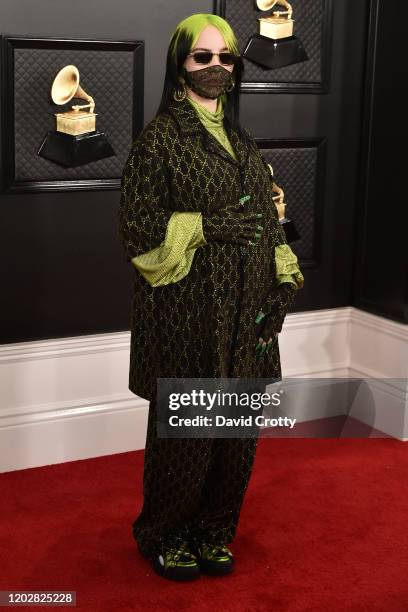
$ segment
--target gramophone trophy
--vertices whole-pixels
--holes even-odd
[[[289,243],[299,239],[300,237],[299,233],[298,233],[293,220],[289,219],[285,216],[286,204],[284,201],[284,190],[280,187],[273,181],[272,186],[272,192],[278,194],[271,199],[273,199],[278,212],[279,220],[285,232],[287,242]],[[271,165],[267,164],[269,168],[272,178],[273,176],[273,170]]]
[[[67,112],[54,113],[56,118],[56,130],[48,132],[37,154],[65,167],[74,167],[115,155],[114,151],[107,139],[105,134],[96,130],[95,100],[85,92],[79,84],[79,72],[77,67],[73,65],[67,65],[59,71],[54,80],[51,89],[51,98],[56,105],[64,105],[74,98],[84,99],[88,104],[74,105]]]
[[[271,14],[258,18],[259,24],[259,34],[252,35],[245,48],[242,55],[247,59],[267,69],[273,69],[307,60],[308,56],[299,39],[293,35],[293,31],[292,6],[285,0],[255,0],[256,8],[262,11],[268,11],[278,5],[285,7],[287,10],[283,11],[275,10]]]

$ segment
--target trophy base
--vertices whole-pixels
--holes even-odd
[[[300,239],[300,237],[299,233],[298,233],[294,223],[291,219],[286,219],[281,222],[281,224],[285,232],[286,239],[288,243],[293,242],[299,239]]]
[[[300,40],[295,36],[278,39],[274,39],[268,38],[259,34],[254,34],[249,40],[242,54],[245,58],[259,65],[264,68],[273,69],[301,62],[309,59],[309,58]]]
[[[38,151],[38,155],[53,162],[65,167],[75,167],[115,155],[113,148],[109,143],[104,133],[96,131],[74,136],[62,132],[54,131],[50,131],[46,136]]]

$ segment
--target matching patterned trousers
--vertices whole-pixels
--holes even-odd
[[[241,508],[250,477],[257,448],[258,438],[159,438],[156,434],[156,399],[149,403],[148,423],[144,459],[143,489],[144,499],[141,512],[133,523],[133,536],[142,555],[148,558],[160,553],[166,543],[172,542],[173,538],[195,539],[226,544],[232,541],[235,535]]]

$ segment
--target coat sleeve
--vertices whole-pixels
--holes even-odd
[[[169,185],[165,167],[163,162],[152,146],[145,139],[139,138],[134,143],[124,167],[121,182],[121,191],[118,215],[119,224],[118,229],[120,241],[126,253],[127,261],[158,246],[165,238],[167,225],[172,213],[169,207]]]
[[[273,215],[275,222],[275,230],[274,243],[279,244],[287,244],[286,236],[285,232],[279,220],[278,212],[276,206],[272,200],[273,205],[272,210]],[[273,178],[266,160],[258,148],[259,155],[265,170],[268,176],[269,180],[270,189],[272,190],[273,184]]]

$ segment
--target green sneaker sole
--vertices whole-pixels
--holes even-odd
[[[234,559],[229,557],[227,561],[212,561],[200,558],[199,560],[199,564],[201,572],[210,575],[224,575],[229,573],[233,571],[234,567]]]
[[[196,579],[200,577],[200,568],[198,564],[182,564],[171,567],[165,568],[160,562],[158,558],[155,558],[152,564],[154,569],[157,574],[163,577],[171,580],[180,581],[185,581],[192,580]]]

